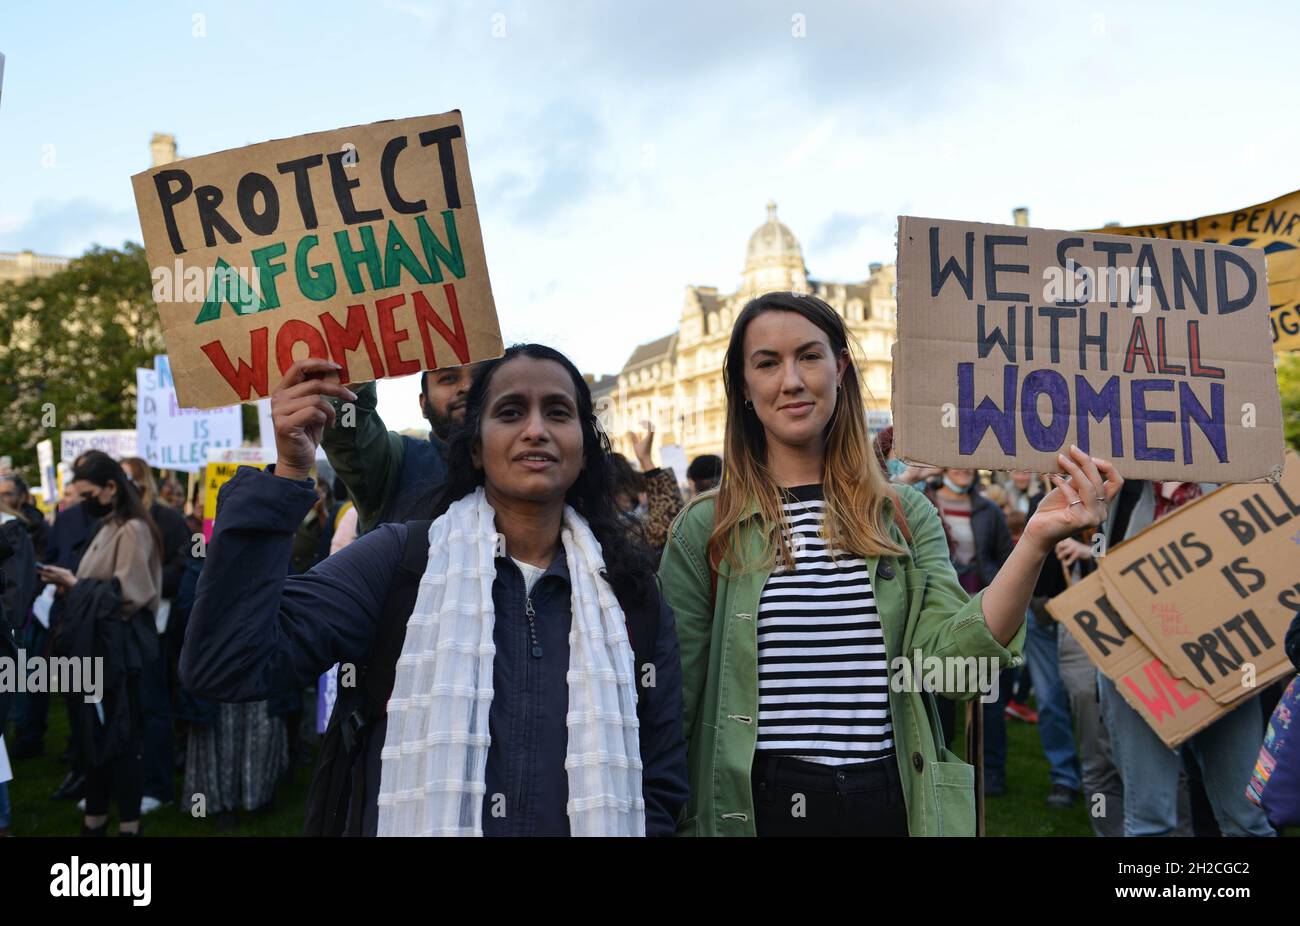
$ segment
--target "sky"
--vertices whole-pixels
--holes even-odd
[[[1300,187],[1297,74],[1286,38],[1300,33],[1300,4],[1249,2],[883,2],[607,0],[324,0],[71,3],[0,0],[0,51],[6,58],[0,110],[0,249],[75,256],[91,246],[142,240],[129,177],[149,166],[149,138],[157,131],[175,134],[182,157],[384,119],[462,110],[493,291],[506,343],[533,340],[557,346],[589,373],[617,373],[634,347],[677,327],[686,285],[738,286],[748,236],[765,218],[769,198],[800,241],[813,279],[863,281],[871,262],[893,262],[899,214],[1009,223],[1013,207],[1028,206],[1032,226],[1071,229],[1180,219],[1255,204]],[[396,429],[420,426],[414,380],[380,383],[380,413]]]

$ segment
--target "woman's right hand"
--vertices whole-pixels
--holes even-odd
[[[307,358],[295,362],[287,371],[271,397],[272,416],[278,457],[275,469],[276,475],[297,480],[306,479],[315,463],[316,450],[321,441],[325,427],[334,423],[335,409],[326,397],[334,397],[356,402],[357,396],[343,385],[325,378],[338,372],[341,368],[337,363],[321,358]]]

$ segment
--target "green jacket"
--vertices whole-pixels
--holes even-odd
[[[758,702],[756,613],[770,567],[732,576],[725,562],[720,568],[713,605],[706,542],[714,526],[715,495],[709,493],[689,505],[675,521],[661,562],[660,577],[665,596],[675,613],[683,670],[683,700],[691,795],[679,821],[678,835],[755,835],[751,772],[757,736]],[[934,663],[926,657],[995,657],[1003,668],[1021,665],[1025,630],[1022,626],[1008,647],[1000,646],[987,628],[981,608],[982,593],[970,598],[959,585],[938,513],[921,492],[900,485],[898,491],[912,539],[911,557],[870,557],[867,562],[884,636],[891,677],[889,707],[911,835],[975,835],[974,770],[944,746],[934,698],[915,689],[911,666],[919,650],[922,670]],[[755,562],[772,527],[762,523],[755,506],[741,523],[741,550]],[[886,515],[896,542],[905,543],[893,519],[892,502],[887,502]],[[909,669],[894,676],[900,655],[909,658]],[[959,700],[977,696],[974,690],[950,695]]]
[[[358,534],[366,533],[391,516],[390,505],[414,487],[440,480],[445,472],[441,457],[444,451],[442,443],[432,435],[425,441],[389,431],[378,413],[376,384],[372,381],[351,386],[358,399],[351,409],[336,401],[337,420],[334,426],[325,429],[321,445],[331,465],[347,487],[358,514]]]

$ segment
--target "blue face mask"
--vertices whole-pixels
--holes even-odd
[[[970,492],[974,485],[974,482],[967,486],[961,486],[955,483],[946,475],[943,478],[943,485],[950,491],[957,494],[964,494]]]
[[[907,465],[901,461],[896,459],[888,459],[886,463],[888,474],[892,477],[896,477],[901,475],[907,470]]]

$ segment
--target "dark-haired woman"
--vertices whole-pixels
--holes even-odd
[[[350,390],[318,378],[337,367],[325,360],[300,361],[290,368],[272,399],[279,461],[273,473],[243,468],[224,490],[182,657],[182,676],[187,686],[218,699],[261,699],[291,678],[304,685],[336,662],[359,679],[352,702],[340,695],[331,726],[341,725],[347,751],[320,769],[308,813],[310,832],[393,835],[668,835],[685,797],[685,748],[681,725],[680,663],[671,612],[660,599],[649,555],[632,542],[613,500],[607,443],[597,427],[588,387],[572,363],[550,348],[525,344],[478,368],[466,400],[465,423],[448,448],[449,481],[426,521],[382,525],[300,576],[285,576],[294,530],[316,497],[306,477],[322,430],[335,416],[328,397],[352,400]],[[341,778],[347,783],[322,806],[318,790]],[[378,716],[365,692],[377,687]]]
[[[118,805],[120,835],[138,835],[142,791],[143,718],[140,695],[140,670],[157,656],[158,641],[155,620],[161,602],[163,546],[158,529],[149,516],[139,494],[119,464],[103,452],[91,451],[77,460],[71,485],[87,512],[100,520],[75,572],[53,565],[41,568],[40,578],[59,587],[68,599],[56,646],[62,656],[104,657],[101,682],[117,681],[103,690],[100,704],[78,703],[84,757],[89,756],[85,782],[84,835],[106,835],[110,798]]]
[[[1024,613],[1039,569],[1056,540],[1101,520],[1121,481],[1114,467],[1074,449],[1057,459],[1065,472],[1027,525],[1024,536],[988,587],[970,598],[956,576],[939,516],[919,492],[904,486],[891,489],[867,439],[860,383],[844,322],[827,303],[810,296],[774,292],[749,302],[735,322],[723,369],[728,402],[723,478],[718,492],[695,499],[674,525],[659,571],[665,593],[676,614],[682,658],[690,795],[679,832],[702,835],[895,835],[974,834],[973,770],[944,747],[931,694],[915,690],[914,677],[957,698],[976,696],[980,686],[955,670],[981,658],[984,679],[996,678],[996,667],[1021,663]],[[936,660],[945,677],[940,686],[931,673]]]

